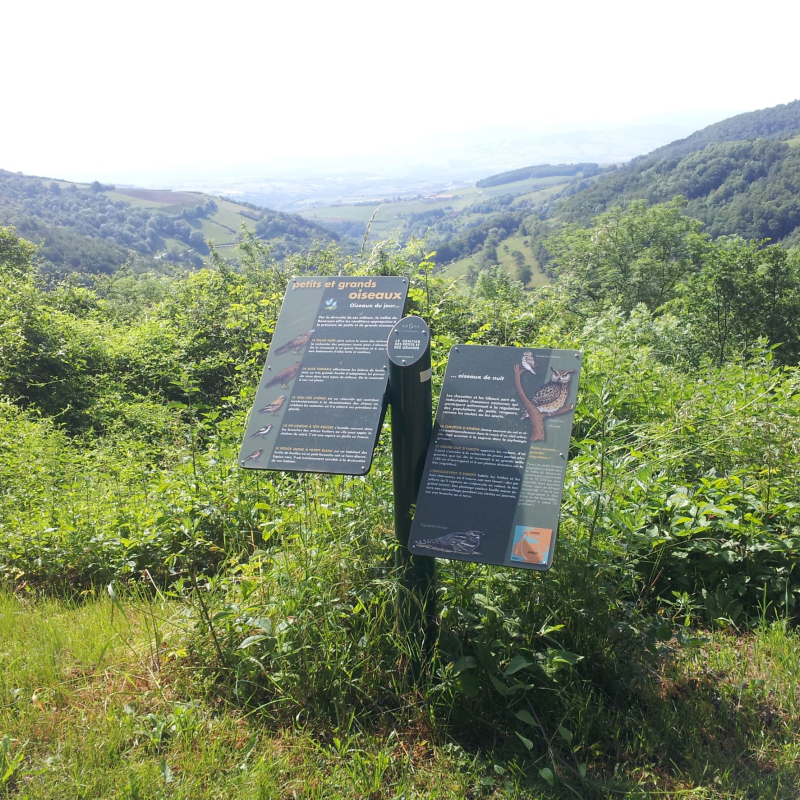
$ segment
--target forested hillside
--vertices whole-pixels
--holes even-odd
[[[688,212],[704,222],[709,233],[714,236],[736,234],[749,238],[797,242],[800,230],[800,140],[778,141],[756,139],[742,142],[714,143],[677,161],[671,157],[646,159],[603,180],[563,202],[558,213],[560,218],[570,221],[585,222],[608,208],[640,198],[652,203],[662,203],[679,194],[689,199]]]
[[[783,139],[800,129],[800,99],[789,103],[755,111],[743,113],[708,126],[683,139],[677,140],[653,151],[646,157],[659,158],[682,157],[705,148],[707,144],[758,139]]]
[[[13,225],[30,239],[41,243],[41,272],[56,278],[70,273],[111,274],[127,262],[135,271],[152,270],[167,263],[178,263],[198,268],[208,254],[207,239],[220,246],[233,246],[244,224],[260,238],[270,241],[277,257],[309,247],[316,240],[328,242],[338,239],[337,235],[296,215],[275,212],[197,193],[141,190],[120,188],[96,182],[86,185],[19,175],[0,170],[0,222]]]
[[[767,239],[790,246],[800,241],[800,103],[796,102],[737,116],[715,124],[636,159],[621,168],[599,171],[596,165],[573,165],[586,167],[576,179],[542,202],[517,207],[512,220],[508,214],[473,221],[473,226],[449,238],[431,236],[436,262],[445,267],[471,255],[469,276],[472,280],[480,269],[498,262],[504,247],[519,248],[519,241],[526,238],[525,260],[548,271],[549,255],[541,242],[567,222],[588,225],[599,214],[640,199],[650,204],[665,203],[680,195],[688,200],[686,213],[702,222],[710,236],[738,235],[748,239]],[[545,165],[506,173],[478,182],[478,186],[501,186],[508,177],[555,168]]]

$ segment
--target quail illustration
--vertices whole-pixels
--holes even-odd
[[[269,434],[272,429],[273,425],[272,424],[268,424],[262,427],[248,438],[262,437],[262,438]]]
[[[560,410],[566,403],[569,393],[571,376],[575,370],[564,371],[553,369],[550,381],[538,389],[531,399],[532,404],[543,414],[550,415]]]
[[[278,383],[284,388],[288,388],[288,382],[296,376],[301,367],[301,363],[299,361],[279,371],[271,380],[264,384],[264,388],[267,388]]]
[[[464,532],[456,532],[432,539],[421,540],[416,543],[417,547],[445,552],[462,554],[466,555],[475,554],[479,554],[479,549],[482,537],[484,536],[483,532],[473,530]]]
[[[521,363],[522,367],[527,370],[531,373],[535,375],[535,359],[533,353],[529,351],[523,352]]]
[[[266,406],[260,409],[258,409],[256,413],[262,414],[265,413],[269,413],[273,415],[279,411],[282,407],[286,399],[286,395],[281,395]]]
[[[299,354],[300,350],[308,343],[316,329],[312,329],[309,331],[299,335],[287,343],[278,348],[274,351],[274,355],[281,355],[293,351],[295,354]]]
[[[249,461],[256,462],[260,458],[264,451],[263,448],[259,448],[239,462],[243,466]]]

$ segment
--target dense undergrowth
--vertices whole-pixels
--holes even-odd
[[[244,242],[239,273],[222,263],[179,280],[122,275],[88,290],[67,284],[49,293],[35,285],[32,252],[8,231],[0,232],[0,265],[8,289],[0,310],[0,579],[22,595],[88,596],[110,590],[116,599],[131,592],[179,605],[186,620],[169,662],[216,695],[283,725],[312,724],[325,736],[406,726],[480,753],[502,752],[526,782],[578,788],[584,797],[630,786],[630,770],[651,769],[655,786],[674,775],[675,754],[651,750],[665,735],[635,729],[655,702],[666,666],[705,646],[713,628],[743,631],[756,621],[796,623],[798,606],[800,376],[767,329],[731,324],[722,350],[708,346],[709,329],[737,260],[771,286],[772,252],[734,243],[712,245],[671,211],[646,221],[662,227],[669,291],[643,293],[666,301],[629,303],[610,256],[591,297],[580,299],[570,280],[529,295],[497,270],[486,271],[468,292],[435,277],[422,253],[379,247],[363,261],[346,262],[330,249],[292,258],[281,269],[255,241]],[[398,632],[391,523],[391,460],[385,431],[370,475],[358,478],[249,472],[235,466],[239,441],[288,275],[310,271],[408,275],[412,283],[409,310],[427,318],[434,333],[434,371],[440,379],[450,346],[458,342],[580,348],[585,354],[554,569],[546,575],[443,560],[437,565],[439,643],[422,685],[407,668],[417,646]],[[630,260],[639,279],[659,258],[647,236]],[[783,330],[795,336],[783,299],[773,298]],[[780,267],[793,281],[798,259],[791,251]],[[699,756],[712,766],[716,757],[706,742]],[[780,767],[777,782],[800,778]],[[727,784],[738,791],[752,772]],[[621,224],[642,221],[638,207]],[[563,257],[568,236],[554,247]]]

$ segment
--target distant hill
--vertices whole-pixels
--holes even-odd
[[[710,125],[688,136],[656,149],[644,158],[655,159],[681,157],[704,149],[708,144],[756,139],[781,139],[791,135],[800,129],[800,99],[789,103],[751,112],[746,112]]]
[[[665,202],[681,194],[689,200],[686,213],[703,221],[712,236],[737,234],[746,238],[798,243],[800,236],[800,137],[800,103],[793,103],[793,114],[785,112],[775,116],[763,111],[763,118],[750,116],[746,130],[770,130],[770,138],[752,138],[746,140],[707,142],[698,137],[692,146],[703,146],[682,156],[675,154],[689,147],[688,139],[660,149],[613,174],[603,176],[591,186],[563,200],[555,211],[555,218],[584,224],[597,214],[635,199],[646,199],[650,204]],[[718,135],[731,135],[742,127],[719,124]],[[711,135],[707,129],[697,134]]]
[[[274,211],[194,192],[177,192],[116,187],[99,183],[81,184],[24,175],[0,170],[0,224],[13,224],[24,237],[41,243],[42,269],[46,275],[57,277],[74,272],[91,274],[112,273],[125,263],[130,263],[135,270],[157,269],[168,262],[199,266],[208,252],[207,239],[223,249],[234,245],[243,223],[259,237],[272,243],[276,257],[307,248],[314,242],[338,240],[338,235],[297,215]]]
[[[480,217],[475,213],[454,235],[434,241],[437,252],[435,261],[450,274],[470,274],[494,263],[507,263],[516,250],[522,252],[526,263],[545,268],[548,255],[540,244],[561,222],[588,224],[594,216],[639,198],[652,204],[665,202],[680,194],[688,199],[686,213],[705,222],[705,230],[713,236],[736,234],[748,239],[769,239],[789,245],[800,245],[800,100],[787,104],[731,117],[637,158],[625,166],[593,171],[595,164],[533,166],[494,175],[477,182],[477,187],[495,187],[492,191],[502,191],[505,182],[561,169],[565,177],[557,192],[537,203],[515,204],[504,209],[490,208]]]
[[[604,170],[596,163],[579,163],[575,164],[560,164],[556,165],[542,164],[513,170],[490,176],[476,182],[476,187],[485,188],[503,185],[518,181],[540,178],[561,177],[574,177],[580,175],[584,177],[589,177],[600,173]]]

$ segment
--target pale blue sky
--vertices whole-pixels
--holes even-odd
[[[198,171],[274,163],[307,155],[329,159],[423,149],[441,133],[507,125],[537,131],[620,125],[656,116],[663,120],[692,112],[709,121],[736,111],[766,107],[799,98],[796,39],[800,14],[798,3],[618,2],[418,2],[224,2],[37,2],[31,0],[4,7],[0,71],[4,78],[4,120],[0,128],[0,168],[77,179],[176,168]]]

